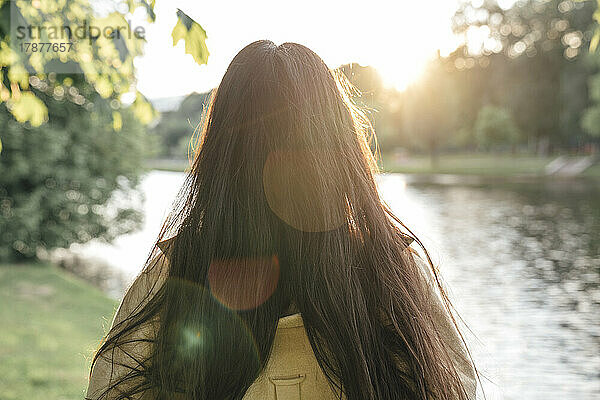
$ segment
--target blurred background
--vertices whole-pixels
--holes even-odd
[[[274,1],[233,3],[153,0],[0,0],[0,329],[0,399],[82,399],[91,358],[111,320],[119,297],[142,267],[188,169],[195,129],[202,120],[211,91],[217,86],[231,58],[245,45],[257,39],[300,42],[314,50],[332,68],[340,68],[359,90],[353,99],[365,109],[378,134],[377,153],[382,172],[377,178],[382,197],[427,246],[441,270],[456,308],[470,329],[466,336],[483,376],[482,386],[488,399],[599,399],[600,389],[600,0],[477,0],[303,2],[289,5]],[[79,37],[60,37],[61,27],[81,28]],[[32,44],[49,43],[42,52]]]

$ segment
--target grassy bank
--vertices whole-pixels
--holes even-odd
[[[103,328],[109,324],[116,306],[116,302],[88,284],[52,266],[42,264],[0,265],[0,400],[71,399],[83,399],[91,357],[103,334]]]
[[[440,154],[436,167],[432,166],[430,157],[425,155],[412,155],[399,159],[390,155],[383,154],[382,159],[382,169],[387,172],[423,174],[446,174],[469,175],[500,176],[519,176],[523,175],[538,176],[544,175],[544,168],[556,157],[543,157],[530,155],[490,154]],[[582,176],[595,177],[600,177],[600,165],[595,165],[584,172]]]

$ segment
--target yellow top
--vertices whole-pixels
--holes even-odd
[[[250,387],[242,400],[263,400],[267,399],[286,400],[313,399],[318,400],[334,400],[340,398],[339,394],[336,396],[316,360],[304,328],[302,319],[300,314],[294,314],[280,319],[278,324],[271,355],[264,370]]]
[[[302,399],[319,400],[333,400],[345,397],[335,393],[318,364],[308,339],[300,314],[294,314],[279,319],[270,357],[265,368],[247,391],[242,400],[298,400]],[[457,370],[470,399],[475,399],[476,379],[471,365],[466,360],[466,352],[456,331],[440,301],[435,318],[441,322],[442,338],[450,345]],[[117,350],[109,355],[99,357],[92,371],[86,399],[97,399],[109,385],[129,370],[119,366],[118,362],[128,359],[123,352]],[[137,307],[141,304],[148,294],[156,291],[159,285],[152,284],[149,274],[141,274],[129,288],[115,316],[112,326],[125,318]],[[134,355],[142,356],[150,351],[149,345],[137,343],[135,348],[126,349]],[[134,334],[136,339],[151,336],[151,328],[143,327]],[[155,266],[164,266],[167,261],[162,253],[154,261]],[[138,399],[152,398],[149,393]],[[149,268],[149,271],[161,271],[161,268]],[[424,263],[419,257],[415,257],[424,268]],[[103,399],[109,400],[113,398],[109,395]],[[164,253],[164,241],[160,247]],[[439,302],[439,296],[434,296]]]

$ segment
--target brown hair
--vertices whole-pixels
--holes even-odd
[[[350,400],[379,399],[464,399],[468,398],[452,359],[455,355],[439,332],[432,303],[429,279],[439,292],[448,315],[452,316],[450,305],[426,250],[413,234],[381,201],[374,178],[376,167],[368,140],[374,135],[370,122],[350,100],[347,81],[340,73],[332,72],[316,54],[300,44],[257,41],[245,47],[234,57],[206,112],[198,148],[178,200],[164,225],[149,260],[157,253],[158,243],[171,236],[168,279],[146,303],[113,328],[95,357],[126,348],[135,340],[152,344],[146,357],[133,356],[127,372],[103,394],[112,398],[125,398],[147,391],[155,398],[215,399],[241,399],[268,361],[278,321],[293,304],[300,312],[315,355],[330,383]],[[413,240],[422,247],[429,269],[423,273],[407,245]],[[132,333],[156,322],[151,339],[134,339]],[[148,261],[143,275],[155,265]]]

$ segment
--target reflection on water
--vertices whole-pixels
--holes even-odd
[[[134,233],[120,236],[111,244],[96,239],[82,245],[74,244],[68,249],[57,249],[51,252],[49,259],[98,286],[112,296],[121,297],[124,291],[143,266],[158,236],[162,224],[167,215],[184,180],[184,174],[178,172],[150,171],[141,182],[140,190],[144,200],[143,207],[144,221],[140,230]]]
[[[600,397],[600,229],[600,187],[583,182],[473,185],[454,180],[449,184],[427,185],[407,182],[402,175],[384,175],[379,177],[379,186],[383,197],[396,213],[423,241],[440,267],[456,307],[477,338],[467,335],[479,367],[492,382],[483,381],[488,399],[591,399]],[[141,266],[159,230],[162,221],[183,180],[183,174],[153,171],[144,180],[147,220],[142,232],[120,238],[115,246],[89,245],[82,247],[79,252],[100,256],[133,276]]]
[[[397,213],[424,241],[438,262],[458,309],[481,343],[471,340],[478,365],[494,383],[483,382],[489,398],[520,399],[593,399],[600,395],[600,187],[570,183],[504,184],[481,186],[408,185],[405,190],[402,176],[387,175],[380,178],[380,189],[383,196]]]
[[[120,236],[111,244],[95,240],[84,245],[72,245],[70,250],[78,254],[84,254],[90,257],[103,259],[126,274],[130,280],[136,275],[144,263],[154,243],[158,237],[161,225],[168,213],[180,187],[183,183],[184,173],[163,171],[150,171],[142,181],[140,189],[144,197],[143,211],[144,221],[140,230],[134,233]]]

